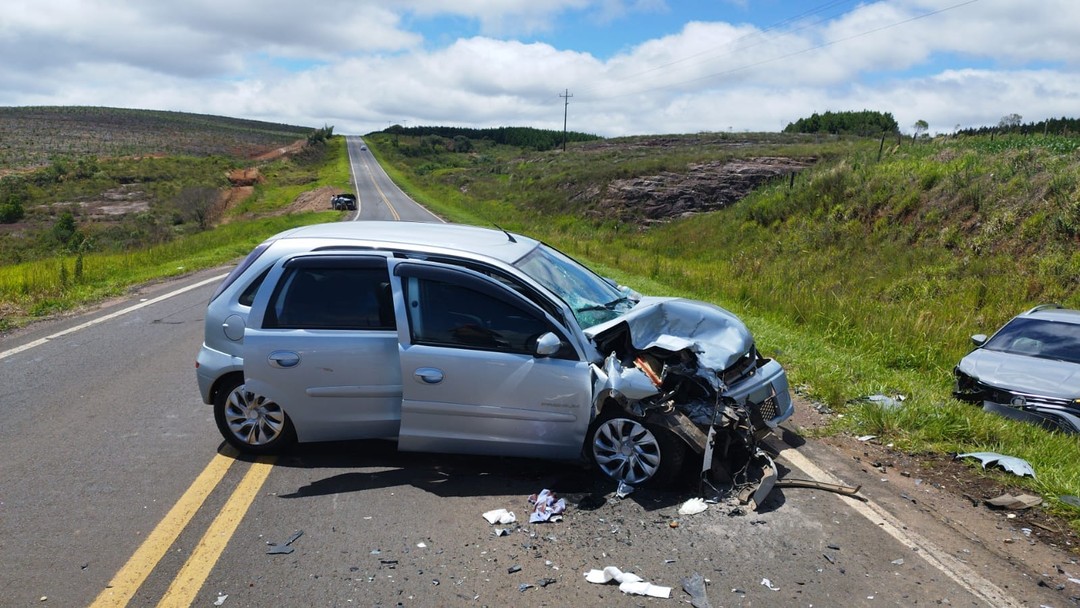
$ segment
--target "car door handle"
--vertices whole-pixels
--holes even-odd
[[[268,355],[269,364],[273,367],[286,369],[294,367],[298,365],[300,361],[300,357],[297,353],[289,351],[274,351]]]
[[[444,378],[443,372],[437,368],[417,368],[414,373],[414,376],[420,381],[427,384],[436,384],[442,381]]]

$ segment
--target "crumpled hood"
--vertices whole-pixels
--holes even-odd
[[[595,342],[601,341],[604,334],[615,331],[624,324],[629,330],[632,345],[639,351],[657,347],[676,352],[687,348],[696,354],[700,365],[715,371],[725,370],[732,365],[749,350],[753,342],[750,332],[739,318],[724,309],[709,303],[681,298],[659,297],[644,297],[627,314],[585,330],[586,335]]]
[[[1051,397],[1071,399],[1080,398],[1080,365],[1072,363],[1002,352],[979,348],[964,357],[957,366],[960,371],[986,384],[999,388]]]

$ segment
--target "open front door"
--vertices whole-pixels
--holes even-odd
[[[433,264],[413,262],[397,264],[395,274],[400,277],[407,314],[398,318],[403,396],[399,448],[405,450],[466,453],[569,459],[579,456],[590,417],[592,390],[590,368],[567,343],[567,332],[540,308],[505,285],[474,272]],[[548,357],[535,355],[538,338],[548,332],[555,334],[568,346]]]

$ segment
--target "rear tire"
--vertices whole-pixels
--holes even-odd
[[[591,460],[606,477],[634,486],[648,486],[659,487],[670,485],[681,472],[686,453],[686,445],[667,430],[655,427],[616,408],[609,408],[599,416],[590,428],[588,453]]]
[[[277,453],[296,442],[295,431],[291,421],[280,405],[261,395],[257,395],[246,390],[242,377],[236,376],[228,380],[214,396],[214,415],[219,431],[227,442],[242,452],[256,454],[268,454]]]

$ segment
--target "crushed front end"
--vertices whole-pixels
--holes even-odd
[[[599,352],[607,354],[602,367],[596,366],[598,404],[614,401],[630,414],[678,436],[703,458],[703,473],[711,470],[715,481],[736,486],[760,480],[750,467],[766,458],[756,444],[760,438],[794,413],[786,374],[778,362],[761,356],[744,324],[730,312],[710,304],[683,299],[645,298],[632,311],[590,333]]]

